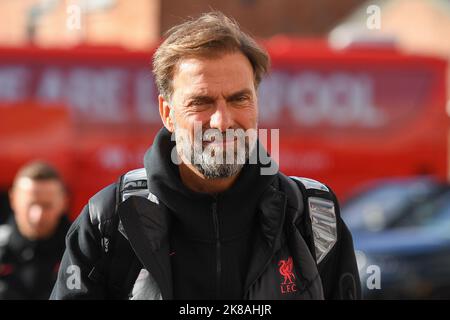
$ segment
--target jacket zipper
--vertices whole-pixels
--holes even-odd
[[[216,240],[216,299],[219,299],[220,295],[220,290],[221,268],[221,250],[220,235],[218,218],[217,205],[217,199],[213,202],[212,206],[213,220],[215,232]]]

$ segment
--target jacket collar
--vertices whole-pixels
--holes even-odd
[[[262,200],[259,205],[259,232],[256,233],[257,237],[254,243],[253,253],[251,258],[247,276],[244,287],[244,293],[246,293],[252,285],[259,277],[276,252],[281,248],[282,242],[282,233],[286,212],[287,198],[285,194],[279,190],[276,186],[272,185],[263,195]]]

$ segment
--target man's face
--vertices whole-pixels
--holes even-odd
[[[40,239],[50,237],[57,227],[59,220],[66,208],[66,196],[61,183],[57,180],[47,180],[37,181],[25,177],[18,179],[10,193],[11,206],[14,212],[16,220],[19,230],[23,236],[31,240]]]
[[[206,178],[222,178],[231,176],[239,172],[252,149],[255,141],[244,140],[245,145],[230,133],[242,128],[241,133],[250,129],[257,130],[258,107],[252,66],[248,60],[243,54],[237,52],[225,54],[214,58],[186,58],[179,63],[174,73],[172,102],[167,103],[172,110],[171,117],[173,126],[168,129],[175,132],[177,151],[183,162],[192,163]],[[203,136],[201,153],[194,152],[194,138],[195,126],[200,129]],[[212,138],[208,138],[206,133],[210,133]],[[231,159],[226,153],[232,154]],[[222,139],[216,139],[219,135]]]

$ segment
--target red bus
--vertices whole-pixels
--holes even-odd
[[[344,198],[356,187],[369,180],[380,177],[430,174],[446,181],[448,173],[448,116],[446,112],[446,61],[431,57],[406,55],[392,49],[361,48],[335,51],[322,40],[302,40],[283,38],[274,38],[263,43],[272,58],[272,71],[263,81],[259,90],[260,128],[279,128],[279,165],[286,174],[308,177],[325,182],[335,190],[339,197]],[[80,48],[69,49],[0,48],[0,190],[6,192],[18,167],[27,161],[36,158],[48,160],[62,171],[73,196],[73,217],[77,215],[90,196],[128,170],[142,166],[143,154],[151,144],[153,137],[162,125],[158,114],[157,93],[151,72],[152,50],[144,52],[131,52],[116,48]]]

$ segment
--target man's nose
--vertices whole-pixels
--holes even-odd
[[[227,105],[226,101],[220,100],[219,100],[216,105],[216,106],[215,110],[210,119],[210,126],[211,128],[215,128],[221,131],[221,132],[225,132],[227,128],[228,129],[233,127],[233,121],[231,113],[228,106]]]

